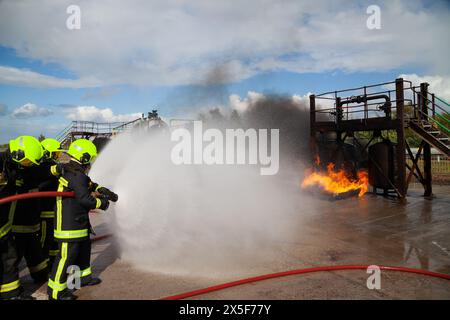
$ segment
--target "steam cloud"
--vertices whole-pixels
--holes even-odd
[[[293,233],[300,232],[300,224],[295,223],[300,218],[302,201],[299,186],[300,179],[303,172],[302,160],[307,146],[308,115],[305,106],[294,102],[289,98],[270,96],[252,103],[242,112],[230,110],[212,109],[200,115],[206,127],[225,128],[280,128],[280,149],[281,171],[276,176],[261,176],[257,166],[203,165],[173,165],[170,159],[171,144],[169,135],[161,134],[150,135],[140,132],[126,132],[111,141],[102,152],[91,170],[92,179],[112,189],[119,194],[119,201],[111,206],[109,215],[111,224],[120,246],[122,258],[147,271],[186,275],[207,275],[213,277],[234,274],[243,270],[255,270],[260,266],[273,264],[275,255],[285,241],[289,241]]]

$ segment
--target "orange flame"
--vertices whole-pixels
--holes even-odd
[[[357,173],[358,177],[356,180],[349,178],[347,173],[343,169],[335,171],[333,163],[328,163],[326,172],[316,171],[309,170],[301,185],[302,189],[316,185],[320,187],[327,192],[335,194],[343,193],[354,190],[360,190],[358,196],[361,197],[368,191],[368,176],[367,171],[361,170]],[[321,160],[317,157],[316,157],[316,163]]]

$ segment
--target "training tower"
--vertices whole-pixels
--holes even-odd
[[[63,148],[67,149],[71,142],[77,139],[83,138],[85,139],[92,140],[100,151],[112,137],[124,131],[134,129],[148,132],[154,130],[167,127],[166,123],[160,118],[156,110],[152,110],[152,112],[148,112],[146,117],[143,113],[141,117],[128,122],[113,122],[103,123],[88,121],[73,121],[57,135],[56,139],[61,142]]]
[[[432,196],[431,146],[438,150],[446,157],[450,157],[449,104],[434,94],[429,92],[428,83],[422,83],[418,86],[413,86],[412,82],[399,78],[394,81],[355,88],[333,91],[310,96],[310,146],[314,156],[318,155],[325,141],[334,143],[332,159],[340,152],[351,144],[360,158],[358,162],[361,167],[367,167],[369,172],[369,180],[375,191],[382,189],[386,195],[392,192],[401,199],[406,196],[409,184],[413,176],[423,185],[425,196]],[[415,155],[405,137],[406,130],[411,130],[421,142]],[[422,170],[418,164],[422,155],[423,165]]]

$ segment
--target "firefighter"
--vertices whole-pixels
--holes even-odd
[[[48,260],[43,253],[40,241],[40,213],[39,206],[40,200],[36,198],[18,201],[16,204],[13,221],[12,232],[17,249],[18,256],[17,265],[24,257],[31,276],[36,283],[43,283],[47,281],[48,277]],[[43,172],[39,167],[43,152],[41,144],[36,138],[29,136],[21,136],[16,139],[16,145],[18,146],[30,144],[36,149],[36,154],[34,158],[30,160],[30,166],[19,170],[22,179],[18,180],[17,193],[37,192],[41,181],[46,180],[47,176],[43,177]],[[17,149],[19,154],[21,149]]]
[[[97,149],[91,141],[84,139],[78,139],[71,144],[67,153],[71,158],[69,163],[63,165],[62,171],[59,181],[58,192],[72,191],[76,194],[74,198],[57,197],[56,202],[54,237],[58,244],[59,251],[54,262],[48,284],[49,299],[73,300],[77,298],[68,287],[67,278],[68,266],[78,266],[81,286],[95,285],[101,282],[100,278],[93,277],[90,264],[91,244],[90,238],[91,228],[89,217],[89,210],[96,209],[106,210],[109,206],[108,198],[117,200],[117,195],[109,190],[93,183],[85,172],[97,154]],[[93,197],[94,192],[99,196]]]
[[[42,149],[39,141],[32,137],[28,136],[22,136],[14,140],[11,140],[9,144],[9,150],[4,152],[0,153],[0,196],[1,198],[13,195],[22,191],[27,188],[31,179],[31,169],[38,164],[38,162],[42,155]],[[20,201],[0,205],[0,298],[5,299],[12,299],[16,298],[29,299],[33,299],[29,296],[23,294],[23,289],[20,284],[18,268],[19,254],[11,231],[15,212]]]
[[[53,236],[54,228],[54,211],[56,203],[56,198],[41,198],[40,203],[41,231],[40,240],[44,257],[49,259],[48,262],[48,269],[50,270],[55,257],[58,251],[58,245]],[[39,168],[46,173],[50,170],[56,165],[62,151],[60,142],[54,139],[48,138],[41,142],[44,152],[42,160]],[[39,191],[56,191],[58,187],[58,178],[56,177],[57,173],[56,172],[55,176],[51,176],[39,185]]]

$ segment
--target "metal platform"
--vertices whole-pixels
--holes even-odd
[[[396,146],[396,153],[395,157],[396,167],[395,178],[389,178],[390,187],[398,197],[402,198],[406,196],[408,186],[413,175],[424,186],[424,196],[432,196],[431,145],[440,150],[445,156],[450,157],[450,120],[448,116],[450,112],[449,104],[435,95],[428,92],[428,84],[424,83],[414,87],[410,81],[399,78],[394,81],[355,88],[327,92],[310,96],[310,144],[313,156],[318,154],[318,142],[324,134],[334,133],[336,142],[343,141],[347,138],[353,138],[355,144],[360,148],[362,153],[367,154],[367,148],[380,137],[382,131],[389,131],[394,134]],[[415,156],[411,153],[411,149],[405,138],[405,131],[409,128],[422,139],[419,150]],[[359,132],[370,133],[369,142],[362,147],[354,135]],[[423,151],[424,167],[423,173],[417,165],[417,161]],[[408,155],[412,161],[412,166],[408,165],[406,161]],[[369,160],[376,164],[374,158]],[[385,174],[380,170],[381,175]]]

